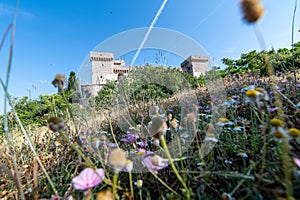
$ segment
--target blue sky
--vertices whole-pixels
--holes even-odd
[[[72,71],[77,72],[85,58],[98,44],[116,34],[136,28],[149,27],[164,0],[85,0],[33,0],[27,1],[21,0],[17,19],[13,60],[9,90],[12,96],[21,97],[30,93],[32,97],[44,94],[55,93],[56,89],[52,87],[51,82],[56,73],[68,75]],[[243,22],[239,5],[239,0],[232,1],[224,0],[169,0],[157,21],[155,27],[167,28],[181,33],[193,39],[204,47],[216,64],[221,65],[220,60],[225,57],[232,58],[238,58],[241,53],[245,53],[255,49],[260,50],[260,47],[255,36],[253,26],[248,25]],[[263,34],[268,48],[290,47],[291,41],[291,25],[294,6],[294,1],[279,1],[265,0],[261,2],[266,10],[264,16],[258,24]],[[14,0],[1,0],[0,5],[0,34],[3,35],[8,25],[12,22],[15,4]],[[7,39],[0,55],[0,78],[5,79],[6,66],[9,46],[9,39]],[[300,12],[298,10],[295,23],[295,42],[300,40],[300,33],[296,31],[300,30]],[[167,62],[171,65],[179,65],[178,59],[170,57]],[[3,92],[0,91],[0,112],[3,107]],[[140,56],[135,64],[142,64],[145,59]],[[153,60],[147,57],[147,62],[154,62],[155,56],[153,51]]]

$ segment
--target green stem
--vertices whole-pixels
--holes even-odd
[[[119,148],[119,146],[115,137],[112,125],[111,120],[112,119],[108,118],[109,123],[112,136],[113,136],[114,141],[117,145]]]
[[[173,159],[172,159],[169,151],[164,137],[162,136],[160,140],[161,140],[161,143],[164,150],[166,154],[172,169],[175,174],[177,178],[181,183],[185,190],[186,198],[189,199],[190,199],[190,191],[186,185],[184,181],[178,172],[174,164]]]
[[[85,161],[88,166],[94,169],[95,169],[95,167],[91,160],[83,154],[79,148],[74,146],[74,145],[69,139],[63,131],[59,131],[60,134],[64,139],[71,147],[72,149],[76,151],[76,153],[82,157]]]
[[[180,195],[175,191],[161,179],[152,171],[150,169],[150,171],[155,178],[163,185],[172,192],[177,195],[177,196],[182,198],[182,196]]]
[[[284,141],[282,143],[282,160],[284,171],[285,180],[285,184],[284,184],[286,191],[288,200],[289,199],[293,199],[293,185],[291,179],[292,169],[291,160],[289,154],[289,145],[287,140],[285,138]]]
[[[129,175],[130,188],[131,192],[131,198],[129,199],[134,199],[134,195],[133,184],[132,177],[132,173],[130,170]]]
[[[79,136],[79,132],[76,125],[75,120],[75,119],[71,110],[71,108],[69,104],[69,102],[66,98],[65,93],[64,95],[64,90],[62,90],[61,93],[66,104],[68,112],[69,112],[70,116],[71,119],[75,128],[75,129],[77,136]]]
[[[116,199],[118,199],[117,191],[117,187],[118,173],[114,173],[113,180],[112,191],[113,189],[113,197]]]
[[[144,200],[142,198],[142,191],[143,190],[139,189],[139,194],[140,200]]]

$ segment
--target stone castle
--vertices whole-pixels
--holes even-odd
[[[83,98],[87,98],[90,96],[96,96],[98,91],[102,89],[103,85],[105,85],[107,80],[112,81],[119,81],[123,79],[127,75],[130,70],[134,70],[134,66],[126,66],[124,60],[115,60],[113,53],[107,52],[90,52],[89,58],[92,66],[92,84],[85,85],[81,85],[81,89]],[[206,74],[205,73],[208,69],[208,56],[191,56],[184,60],[181,64],[181,70],[190,74],[196,77]]]

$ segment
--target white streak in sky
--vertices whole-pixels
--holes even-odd
[[[168,0],[164,0],[164,1],[161,6],[157,13],[148,30],[145,36],[136,53],[137,54],[135,54],[130,66],[134,66],[133,65],[135,62],[137,58],[140,53],[140,52],[144,46],[153,28],[162,12]]]

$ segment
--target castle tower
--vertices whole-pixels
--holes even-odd
[[[113,53],[105,52],[90,52],[90,59],[92,66],[92,84],[106,84],[106,79],[107,79],[111,80],[114,75],[113,69],[114,65],[114,57]]]
[[[186,59],[186,60],[181,63],[181,68],[183,72],[186,72],[190,74],[195,77],[199,77],[200,75],[204,75],[208,70],[208,57],[206,56],[191,56]]]

